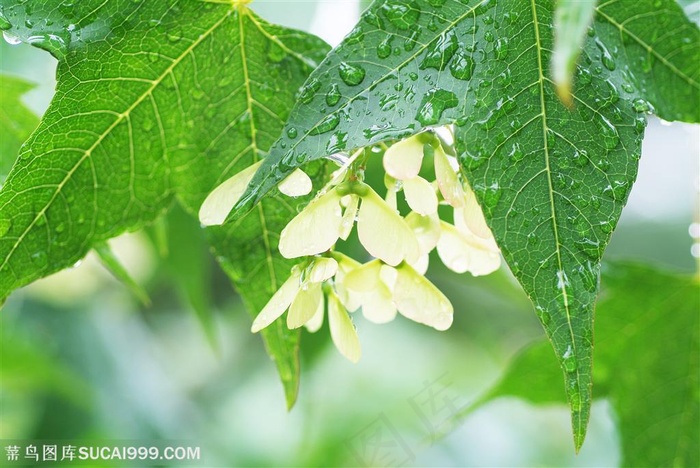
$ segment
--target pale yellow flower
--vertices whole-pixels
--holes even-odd
[[[401,217],[369,186],[358,182],[354,187],[352,193],[343,196],[348,197],[344,215],[341,202],[343,198],[336,187],[313,201],[287,225],[281,234],[279,248],[282,255],[288,258],[294,258],[319,254],[328,250],[341,238],[347,238],[355,218],[357,216],[358,236],[361,243],[371,255],[391,265],[398,265],[402,260],[413,261],[418,257],[418,245],[414,234]]]
[[[201,224],[205,226],[220,225],[224,222],[233,208],[245,191],[263,161],[258,161],[230,178],[213,190],[205,200],[200,208],[199,217]],[[279,184],[279,190],[286,195],[296,197],[310,194],[312,187],[311,179],[302,171],[298,168]]]
[[[374,260],[352,270],[346,275],[343,283],[351,296],[356,296],[357,302],[361,304],[364,317],[375,323],[385,323],[395,319],[397,312],[412,320],[445,331],[452,323],[453,308],[449,300],[426,278],[405,262],[395,268],[385,264],[378,260]]]
[[[270,325],[287,311],[287,328],[294,329],[305,325],[309,331],[314,332],[320,329],[323,323],[324,311],[327,305],[329,325],[332,339],[339,352],[352,362],[358,362],[361,353],[359,339],[355,328],[348,314],[336,293],[332,288],[324,288],[323,284],[337,274],[339,270],[339,263],[334,258],[316,258],[308,267],[303,270],[297,266],[293,268],[291,276],[283,284],[263,308],[254,321],[251,330],[255,333]]]

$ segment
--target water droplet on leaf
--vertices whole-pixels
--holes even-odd
[[[355,86],[360,84],[364,80],[366,72],[362,67],[344,62],[341,62],[339,66],[339,75],[345,84],[349,86]]]

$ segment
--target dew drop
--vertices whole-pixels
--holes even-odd
[[[48,52],[56,58],[62,60],[66,54],[68,45],[65,39],[58,35],[54,34],[40,34],[42,35],[32,36],[27,39],[27,42],[39,48]]]
[[[574,152],[573,156],[573,160],[575,164],[579,167],[583,167],[587,165],[589,161],[589,159],[588,154],[586,150],[578,150]]]
[[[564,368],[567,372],[571,373],[576,371],[577,367],[576,357],[574,353],[571,345],[569,345],[566,351],[562,357],[562,361]]]
[[[509,155],[512,160],[516,162],[521,161],[524,157],[524,152],[520,144],[521,143],[514,143],[511,150],[510,155]]]
[[[450,66],[450,73],[456,78],[462,80],[469,80],[473,75],[475,63],[471,55],[467,54],[467,52],[461,49],[455,54]]]
[[[581,411],[582,405],[582,401],[580,392],[577,385],[569,390],[569,394],[568,395],[570,404],[573,411],[577,412]]]
[[[453,92],[443,89],[435,88],[428,91],[423,98],[420,109],[416,115],[416,120],[425,126],[434,125],[440,122],[443,112],[448,109],[456,107],[459,103],[457,96]]]
[[[18,37],[6,31],[3,31],[3,37],[6,42],[11,45],[17,45],[21,43],[21,39]]]
[[[616,69],[616,64],[612,56],[605,45],[598,39],[596,39],[595,42],[601,52],[601,60],[603,64],[608,70],[613,71]]]
[[[384,15],[389,21],[393,25],[399,29],[405,31],[416,25],[420,17],[421,7],[414,1],[389,0],[381,8]]]
[[[170,31],[167,33],[167,37],[168,41],[172,43],[176,43],[180,41],[182,39],[183,35],[182,30],[178,29],[177,29]]]
[[[540,320],[544,326],[547,326],[551,321],[551,316],[544,308],[540,306],[536,306],[535,310]]]
[[[383,59],[387,58],[391,55],[392,51],[391,41],[393,40],[393,35],[388,35],[377,47],[377,54],[378,58]]]
[[[653,108],[651,104],[647,101],[643,99],[639,98],[639,99],[634,100],[632,104],[634,110],[639,113],[648,113],[653,112]]]
[[[365,34],[363,29],[359,26],[357,26],[347,35],[344,41],[348,45],[354,45],[362,42],[364,38]]]
[[[404,42],[404,49],[408,52],[412,51],[415,47],[417,43],[422,30],[418,27],[413,30],[409,36]]]
[[[609,120],[599,114],[596,120],[596,124],[600,132],[601,137],[604,145],[606,149],[611,150],[616,148],[620,142],[620,138],[617,130]]]
[[[611,184],[606,187],[603,191],[604,194],[616,201],[622,201],[626,198],[629,191],[630,186],[627,181],[614,180]]]
[[[344,81],[343,82],[349,86],[355,86],[360,84],[364,80],[366,72],[363,68],[357,65],[350,64],[346,62],[341,62],[338,69],[340,78]]]
[[[345,132],[337,132],[333,135],[332,135],[326,147],[326,153],[330,154],[337,153],[344,150],[346,148],[348,139],[348,134]]]
[[[309,132],[311,136],[312,135],[317,135],[329,132],[333,130],[338,126],[340,122],[340,117],[336,112],[327,116]]]
[[[326,96],[326,102],[328,106],[334,106],[338,103],[341,98],[341,93],[338,85],[334,83],[331,86]]]
[[[504,37],[497,40],[495,46],[494,45],[495,56],[497,60],[502,60],[506,58],[508,54],[509,48],[509,42],[507,38]]]
[[[638,134],[642,134],[647,126],[647,120],[645,116],[639,116],[635,118],[634,128]]]
[[[478,194],[483,202],[484,208],[491,210],[496,207],[502,196],[502,191],[497,183],[495,183],[489,186],[485,186],[475,187],[474,191]]]
[[[280,45],[273,41],[269,41],[269,48],[267,54],[269,60],[274,63],[280,63],[286,56],[284,49]]]
[[[422,70],[430,68],[440,71],[444,70],[452,57],[453,57],[459,48],[456,33],[454,29],[450,29],[442,34],[432,43],[419,67]]]
[[[584,239],[576,241],[575,244],[583,253],[592,259],[595,260],[599,259],[602,254],[603,246],[601,242],[596,239],[584,238]]]
[[[534,233],[530,233],[527,237],[527,244],[530,246],[536,246],[538,243],[539,245],[539,237]]]
[[[304,104],[310,103],[313,99],[317,91],[320,89],[321,85],[320,81],[317,79],[313,79],[310,81],[301,88],[299,95],[299,101]]]
[[[46,252],[44,251],[39,251],[31,255],[31,261],[39,268],[45,268],[48,264],[48,256]]]

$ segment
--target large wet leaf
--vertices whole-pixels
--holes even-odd
[[[660,272],[650,267],[635,265],[613,265],[603,274],[602,287],[605,295],[597,309],[595,367],[596,398],[608,398],[616,412],[623,454],[622,466],[648,467],[663,466],[694,467],[700,465],[700,453],[696,444],[700,437],[700,395],[697,390],[700,383],[700,316],[698,312],[699,283],[696,278]],[[516,396],[538,404],[564,403],[565,395],[558,386],[559,372],[549,358],[549,346],[545,343],[538,343],[528,348],[512,362],[501,381],[480,404],[502,396]]]
[[[307,34],[269,25],[244,8],[239,11],[233,4],[189,1],[155,2],[123,0],[81,2],[76,9],[53,2],[35,2],[29,17],[25,2],[3,2],[3,15],[15,25],[17,17],[34,22],[32,35],[14,27],[10,32],[54,53],[59,59],[57,92],[38,130],[25,145],[0,194],[0,221],[9,227],[0,239],[0,298],[6,297],[13,289],[71,265],[83,257],[93,245],[124,232],[137,229],[159,217],[176,198],[195,216],[203,199],[216,185],[262,157],[279,132],[293,102],[295,92],[328,49],[323,41]],[[218,242],[214,244],[222,260],[236,248],[236,255],[261,268],[251,268],[232,278],[254,315],[289,274],[290,267],[276,251],[277,235],[296,209],[295,201],[280,207],[261,206],[228,235],[258,241],[241,244]],[[293,403],[298,385],[298,334],[280,326],[262,334],[283,378],[288,402]],[[55,31],[56,25],[69,23],[65,30]]]
[[[544,30],[552,29],[552,1],[518,2],[514,0],[414,0],[410,1],[376,0],[363,15],[358,25],[309,78],[292,113],[284,133],[271,151],[271,156],[251,184],[252,190],[241,200],[240,211],[247,209],[296,167],[330,154],[416,133],[422,128],[457,122],[472,112],[464,96],[479,90],[474,85],[480,76],[499,76],[490,72],[491,65],[506,61],[519,65],[518,53],[535,47],[535,42],[519,43],[504,32],[508,25],[530,18],[535,5],[548,14],[541,26]],[[700,121],[700,111],[695,104],[698,100],[700,65],[700,32],[673,0],[643,0],[634,4],[619,1],[605,2],[598,6],[596,20],[587,39],[588,46],[595,44],[606,63],[625,76],[628,97],[648,100],[653,104],[659,116],[668,120]],[[576,77],[577,82],[588,80],[600,64],[580,62],[584,77]],[[548,59],[542,65],[543,74],[550,72]],[[610,92],[596,97],[604,101]],[[551,47],[543,55],[550,57]]]
[[[698,55],[697,30],[672,0],[664,0],[663,41],[655,36],[663,32],[647,22],[638,23],[637,14],[657,9],[651,2],[609,2],[599,5],[596,22],[588,32],[575,79],[572,108],[565,107],[556,96],[550,73],[554,4],[550,1],[382,1],[375,2],[364,15],[358,27],[331,53],[305,84],[285,131],[253,181],[240,206],[243,212],[296,166],[335,153],[418,132],[426,127],[456,123],[460,162],[477,195],[507,261],[533,301],[564,372],[571,407],[576,447],[583,443],[590,408],[593,325],[593,309],[598,289],[599,262],[636,176],[646,118],[652,100],[662,117],[699,121],[697,87],[693,77],[700,75],[700,60],[689,60]],[[647,67],[639,56],[654,56]]]
[[[22,79],[6,75],[0,73],[0,127],[2,127],[2,138],[0,138],[0,186],[1,186],[15,159],[22,144],[36,127],[39,119],[21,102],[21,97],[34,87]],[[0,223],[0,236],[3,229]]]

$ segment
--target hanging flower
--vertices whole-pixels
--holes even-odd
[[[334,188],[313,201],[285,227],[281,234],[279,246],[280,253],[287,258],[294,258],[319,254],[328,250],[341,238],[347,237],[356,217],[360,242],[371,255],[391,265],[398,265],[402,260],[413,261],[418,257],[418,245],[414,234],[402,218],[369,186],[361,182],[352,182]],[[346,210],[343,214],[343,204]]]
[[[354,269],[345,276],[343,284],[362,307],[363,315],[370,321],[377,323],[385,323],[394,319],[397,312],[412,320],[432,327],[438,330],[447,330],[453,321],[453,306],[440,290],[408,264],[404,262],[395,268],[385,264],[378,260],[374,260]]]
[[[396,143],[387,149],[383,158],[383,164],[386,172],[391,178],[400,181],[408,204],[412,210],[422,215],[430,215],[437,212],[438,200],[432,185],[425,179],[419,176],[425,150],[421,135],[417,135]]]
[[[228,215],[245,191],[263,161],[258,161],[230,178],[221,184],[210,193],[200,208],[199,217],[201,224],[205,226],[220,225],[224,223]],[[281,182],[278,188],[285,195],[296,197],[309,194],[312,189],[312,183],[308,175],[299,169],[295,169],[285,180]]]
[[[293,329],[305,326],[312,332],[318,331],[322,325],[326,301],[328,306],[329,325],[332,339],[338,350],[348,359],[353,362],[357,362],[360,357],[360,346],[356,331],[348,314],[341,304],[340,300],[332,288],[324,288],[324,282],[335,276],[338,270],[338,264],[336,260],[331,258],[316,258],[305,270],[295,265],[290,276],[262,309],[252,324],[251,331],[255,333],[267,327],[280,317],[287,311],[287,327]]]
[[[500,268],[501,260],[498,247],[473,193],[469,187],[465,187],[463,201],[460,207],[454,209],[454,226],[440,220],[441,234],[436,246],[440,258],[447,267],[458,273],[470,272],[473,276],[480,276],[492,273]]]

